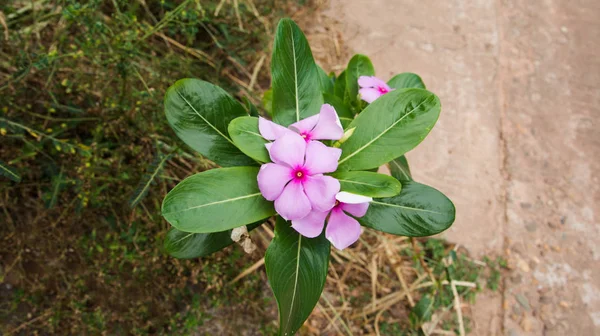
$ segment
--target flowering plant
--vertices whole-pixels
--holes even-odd
[[[208,170],[186,178],[167,194],[162,205],[162,215],[174,227],[167,235],[165,245],[167,252],[178,258],[192,258],[207,255],[232,244],[237,228],[243,227],[249,231],[259,226],[272,216],[276,216],[275,236],[266,252],[265,263],[268,278],[279,307],[280,335],[293,335],[308,317],[319,299],[325,283],[331,245],[340,250],[359,240],[361,226],[397,235],[412,236],[429,236],[446,230],[454,221],[455,209],[451,201],[437,190],[414,181],[404,154],[419,144],[431,130],[439,117],[440,105],[438,97],[427,90],[419,76],[408,73],[399,74],[386,83],[374,76],[373,66],[366,56],[356,55],[350,61],[346,70],[337,76],[326,74],[315,62],[305,36],[293,21],[285,19],[278,24],[272,59],[272,88],[265,96],[265,110],[272,115],[273,122],[258,116],[257,109],[249,104],[248,111],[221,88],[197,79],[184,79],[175,83],[166,93],[165,106],[167,119],[178,136],[188,145],[223,168]],[[389,164],[391,176],[377,173],[378,167]]]

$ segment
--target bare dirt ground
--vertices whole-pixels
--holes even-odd
[[[341,40],[351,52],[370,55],[380,78],[387,79],[399,72],[414,72],[421,75],[429,89],[440,96],[443,108],[440,120],[428,138],[408,157],[416,178],[441,190],[452,198],[457,208],[457,221],[444,237],[465,246],[475,255],[505,255],[512,269],[499,293],[483,293],[474,308],[474,335],[600,335],[600,132],[597,128],[600,114],[600,2],[596,0],[495,1],[371,0],[331,0],[324,10],[327,29],[314,28],[315,33]],[[323,57],[323,50],[315,50],[316,58]],[[340,54],[338,44],[328,47]]]

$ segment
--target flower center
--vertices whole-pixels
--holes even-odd
[[[309,133],[305,131],[305,132],[300,133],[301,137],[307,142],[309,142],[311,139],[310,133]]]
[[[300,171],[299,171],[297,172],[296,173],[296,177],[301,178],[303,177],[304,173]]]
[[[339,205],[341,203],[337,200],[336,199],[334,207]]]
[[[389,92],[387,88],[379,86],[378,88],[377,86],[378,91],[382,94],[385,94]]]

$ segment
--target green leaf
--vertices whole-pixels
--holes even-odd
[[[151,165],[148,166],[145,173],[140,180],[137,187],[130,198],[129,203],[130,207],[133,208],[146,196],[157,175],[161,172],[164,165],[174,155],[169,154],[165,156],[161,155],[157,155]]]
[[[410,170],[409,165],[405,156],[403,155],[389,162],[389,166],[390,170],[392,176],[401,182],[408,181],[412,181],[412,176]]]
[[[402,73],[397,75],[390,79],[387,83],[391,88],[399,89],[410,88],[417,88],[426,89],[426,87],[420,76],[413,73]]]
[[[400,182],[394,178],[390,176],[373,172],[357,171],[348,171],[346,172],[340,172],[330,175],[339,180],[341,186],[341,190],[355,194],[372,197],[390,197],[398,195],[400,193],[402,186]]]
[[[275,37],[272,60],[272,76],[273,98],[273,121],[286,127],[293,123],[318,113],[323,102],[320,86],[318,70],[313,58],[308,41],[298,26],[291,19],[281,19],[278,25]]]
[[[415,237],[435,235],[449,228],[455,220],[455,208],[453,204],[445,195],[433,188],[413,181],[402,182],[402,189],[399,195],[387,198],[374,199],[370,204],[368,211],[363,217],[358,219],[361,224],[367,227],[384,232],[404,236]]]
[[[323,93],[324,102],[333,106],[337,113],[341,123],[344,129],[351,123],[354,118],[354,114],[353,113],[348,106],[344,103],[342,99],[334,95]]]
[[[358,80],[360,76],[374,76],[375,72],[374,68],[369,58],[364,55],[358,54],[353,56],[349,62],[346,70],[345,81],[346,81],[345,90],[344,102],[351,105],[355,105],[359,102],[358,93],[359,89]]]
[[[183,79],[178,81],[167,90],[164,101],[167,120],[179,138],[192,148],[220,166],[232,166],[255,165],[254,161],[242,153],[233,143],[227,131],[227,127],[230,121],[237,117],[247,115],[243,106],[222,89],[205,81],[194,79]]]
[[[273,203],[264,199],[258,188],[257,181],[258,167],[235,167],[233,168],[223,168],[210,170],[190,176],[181,182],[167,194],[162,205],[162,214],[169,223],[181,231],[199,233],[209,233],[223,231],[258,221],[266,218],[275,214]]]
[[[4,162],[0,160],[0,176],[4,176],[13,181],[17,183],[21,181],[21,177],[17,173],[15,169],[9,166]]]
[[[63,189],[67,183],[67,180],[65,179],[63,166],[60,170],[56,175],[52,176],[51,183],[52,181],[50,188],[44,193],[42,197],[45,201],[46,208],[50,209],[55,207],[59,200],[60,194]]]
[[[318,65],[316,65],[318,71],[320,87],[321,88],[321,92],[325,94],[325,93],[333,95],[334,91],[334,84],[333,79],[329,77],[325,71]]]
[[[434,304],[434,300],[430,294],[426,294],[421,297],[418,303],[414,306],[409,314],[409,320],[413,328],[417,329],[420,328],[423,323],[431,320]]]
[[[210,233],[192,233],[180,231],[173,227],[166,235],[164,243],[164,250],[170,255],[176,258],[183,259],[188,259],[206,256],[218,251],[232,244],[231,235],[232,230],[228,230],[220,232]],[[249,232],[263,223],[262,221],[246,226]]]
[[[265,265],[268,279],[277,301],[279,310],[279,335],[294,335],[311,313],[318,301],[323,290],[327,274],[330,249],[330,244],[323,234],[316,238],[306,238],[297,233],[288,222],[278,217],[275,229],[275,236],[266,252],[265,259]]]
[[[229,133],[235,145],[246,155],[262,163],[271,161],[267,150],[265,146],[269,141],[263,138],[259,132],[258,123],[258,118],[245,116],[247,117],[240,117],[233,120],[228,126]]]
[[[273,92],[272,88],[264,92],[262,100],[263,107],[268,114],[272,116],[273,114],[272,110],[273,96]]]
[[[247,97],[243,97],[244,103],[245,103],[248,115],[255,117],[259,117],[259,113],[258,109]]]
[[[348,127],[356,127],[355,134],[342,144],[342,156],[339,162],[339,170],[364,170],[378,167],[404,154],[419,144],[426,136],[434,126],[439,116],[440,110],[440,102],[437,96],[430,92],[422,89],[402,89],[390,92],[380,97],[364,109],[353,121]]]
[[[346,72],[344,69],[337,78],[334,83],[334,95],[339,98],[343,101],[346,93]]]

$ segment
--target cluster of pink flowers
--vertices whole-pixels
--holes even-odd
[[[266,144],[272,162],[262,165],[258,177],[259,190],[266,199],[272,201],[278,214],[285,219],[292,222],[292,227],[303,236],[313,238],[321,234],[326,223],[325,236],[337,249],[344,249],[357,241],[361,232],[360,224],[354,217],[364,217],[372,198],[340,191],[340,184],[337,179],[323,174],[335,172],[342,152],[339,148],[329,147],[317,140],[340,140],[345,133],[334,108],[325,103],[318,114],[294,123],[287,128],[263,118],[259,118],[259,131],[264,138],[273,142]],[[360,98],[369,103],[393,90],[383,81],[375,77],[361,76],[358,81]]]
[[[263,138],[274,141],[266,145],[272,162],[262,165],[258,177],[258,183],[261,193],[267,200],[274,201],[275,208],[281,217],[292,222],[292,227],[305,237],[313,238],[320,235],[327,221],[325,236],[337,249],[343,249],[357,241],[361,231],[359,222],[345,213],[360,217],[366,213],[370,199],[361,196],[340,192],[340,183],[335,178],[323,174],[334,172],[337,168],[342,149],[327,146],[318,140],[340,140],[345,132],[332,105],[324,104],[319,114],[302,120],[286,128],[263,118],[259,118],[259,130]]]

